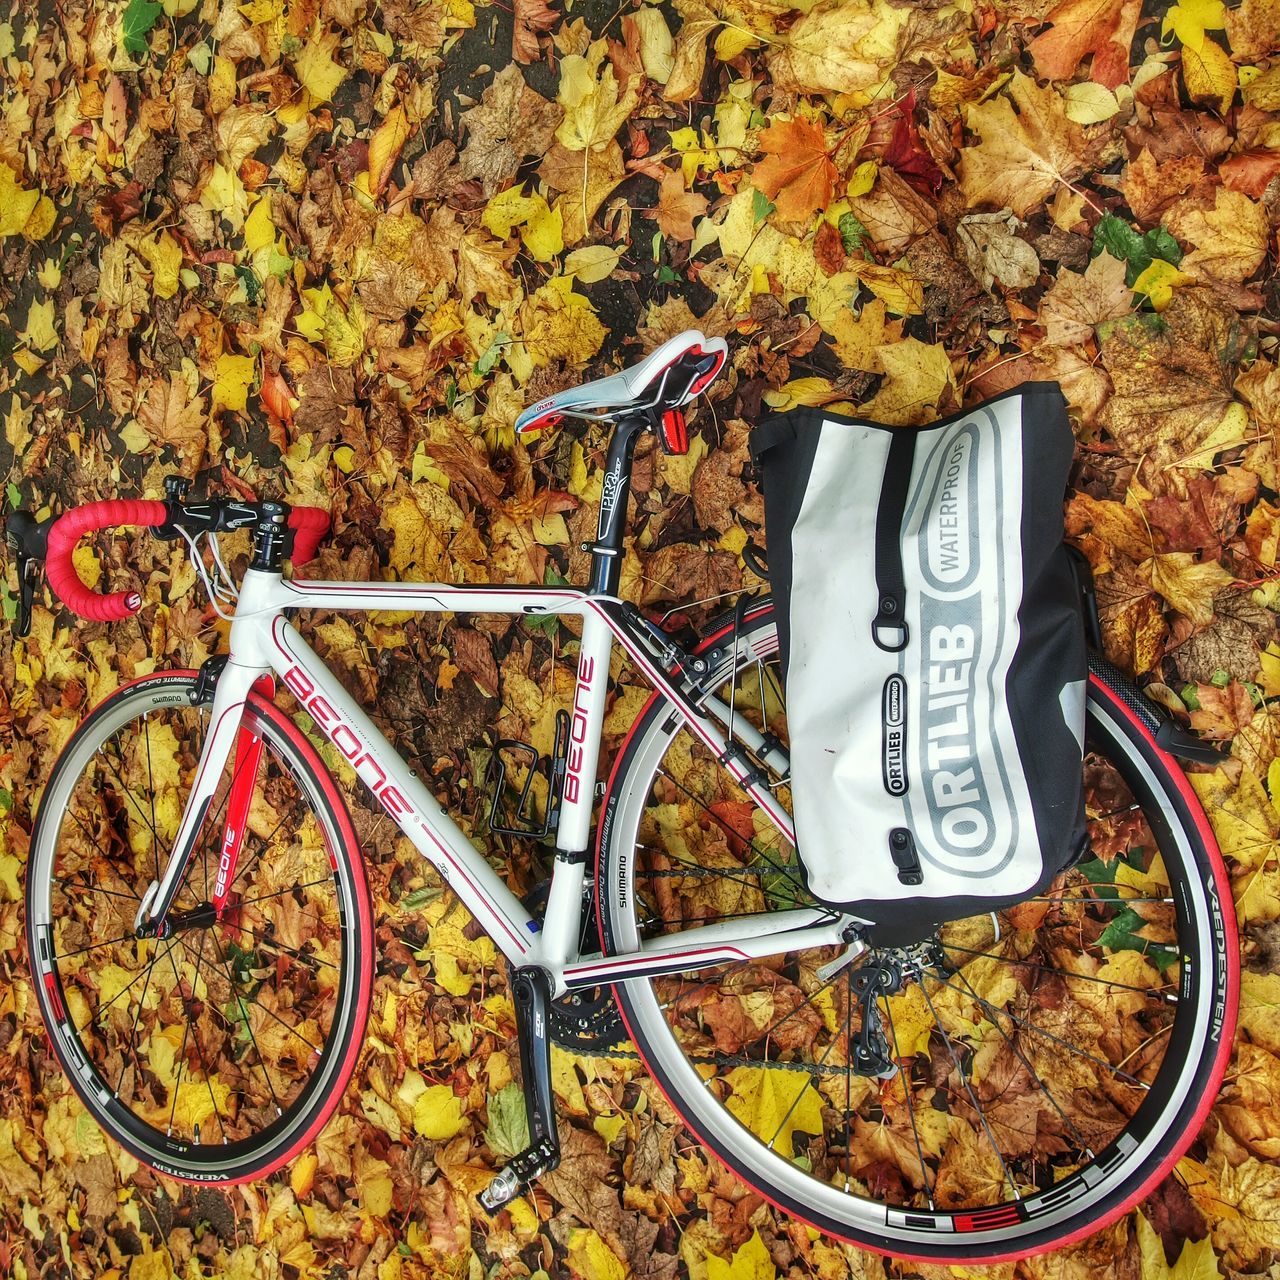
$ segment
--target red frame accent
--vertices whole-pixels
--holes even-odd
[[[253,793],[263,749],[263,739],[242,724],[238,733],[232,772],[233,781],[228,802],[220,851],[218,872],[212,901],[219,921],[223,919],[244,838]],[[270,674],[259,677],[252,688],[269,702],[275,694],[275,679]]]

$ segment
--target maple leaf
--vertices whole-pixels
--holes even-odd
[[[543,0],[514,0],[514,20],[512,40],[512,57],[516,63],[529,64],[538,58],[540,50],[537,36],[539,32],[549,31],[560,19],[560,15]]]
[[[608,146],[623,123],[633,112],[639,100],[639,88],[634,79],[620,96],[612,65],[602,66],[607,46],[603,39],[591,44],[585,56],[574,54],[562,59],[558,100],[566,114],[556,133],[557,140],[571,151],[600,150]]]
[[[1186,272],[1239,283],[1248,280],[1261,265],[1267,253],[1268,224],[1264,206],[1238,191],[1227,188],[1217,188],[1212,209],[1197,201],[1176,206],[1168,215],[1169,230],[1179,238],[1196,246],[1179,264]]]
[[[778,87],[804,93],[866,94],[868,99],[903,55],[899,39],[908,21],[908,11],[881,0],[853,0],[849,3],[818,4],[800,17],[790,29],[780,49],[769,58],[769,68]]]
[[[928,151],[921,144],[919,134],[913,119],[917,96],[913,87],[894,109],[895,122],[892,136],[883,156],[884,163],[891,166],[907,183],[924,194],[936,196],[945,181],[944,174]]]
[[[724,1076],[725,1083],[732,1091],[725,1105],[743,1124],[772,1148],[789,1158],[795,1154],[793,1139],[796,1132],[819,1134],[823,1132],[822,1099],[806,1075],[767,1067],[735,1067]]]
[[[460,156],[460,170],[464,179],[480,179],[486,195],[491,195],[514,177],[523,158],[545,154],[564,115],[562,107],[544,98],[527,85],[518,67],[509,63],[497,74],[481,96],[480,103],[461,116],[470,140]]]
[[[654,215],[663,234],[674,240],[691,240],[694,235],[693,218],[704,216],[708,203],[706,198],[694,192],[686,191],[683,178],[679,170],[671,170],[665,175],[660,185],[658,204]]]
[[[1066,117],[1061,98],[1051,89],[1041,89],[1033,79],[1015,71],[1008,87],[1008,96],[1000,95],[967,110],[967,126],[982,137],[981,143],[961,150],[960,184],[969,205],[988,204],[1009,208],[1020,218],[1039,206],[1054,189],[1083,174],[1084,133]]]
[[[1093,54],[1089,79],[1112,90],[1128,79],[1130,52],[1142,6],[1139,0],[1063,0],[1044,19],[1052,28],[1036,37],[1028,47],[1038,71],[1049,80],[1072,79],[1083,57]]]
[[[1093,336],[1098,325],[1127,315],[1131,308],[1132,294],[1125,280],[1126,268],[1123,262],[1109,254],[1101,254],[1090,262],[1084,273],[1063,270],[1043,296],[1038,319],[1046,328],[1046,343],[1055,346],[1069,346],[1083,343]]]
[[[121,38],[124,49],[131,54],[144,54],[148,52],[148,44],[147,37],[154,26],[162,10],[162,5],[156,0],[131,0],[122,17]]]
[[[752,170],[752,184],[776,204],[779,217],[787,221],[805,221],[813,212],[831,203],[837,171],[830,158],[822,128],[801,118],[774,123],[759,135],[758,147],[768,157]]]

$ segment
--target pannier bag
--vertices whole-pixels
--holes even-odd
[[[888,426],[805,407],[769,418],[752,432],[751,447],[763,477],[770,576],[777,604],[792,766],[792,798],[800,865],[812,895],[868,921],[867,934],[876,945],[905,945],[928,936],[939,923],[1013,904],[1039,891],[1084,848],[1082,765],[1087,660],[1077,578],[1063,538],[1062,502],[1074,446],[1063,397],[1056,383],[1028,383],[985,404],[922,427]]]

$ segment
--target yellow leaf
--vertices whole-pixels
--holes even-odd
[[[573,1274],[583,1280],[626,1280],[628,1269],[612,1251],[595,1230],[587,1228],[573,1228],[569,1233],[567,1245],[569,1265]]]
[[[593,1121],[593,1128],[604,1140],[608,1144],[612,1144],[625,1127],[626,1123],[624,1116],[619,1114],[610,1116],[596,1116]]]
[[[307,1196],[310,1192],[318,1162],[318,1157],[315,1151],[308,1151],[295,1162],[290,1172],[290,1181],[291,1187],[296,1197],[301,1198]]]
[[[591,44],[585,56],[573,53],[561,60],[561,77],[557,98],[566,115],[557,130],[556,137],[570,151],[601,150],[607,146],[639,101],[639,86],[634,76],[620,98],[612,64],[603,64],[607,47],[605,40],[597,40]]]
[[[1148,297],[1157,312],[1164,310],[1172,299],[1174,286],[1194,282],[1194,277],[1184,273],[1167,261],[1156,259],[1139,274],[1133,285],[1133,291]]]
[[[32,213],[22,228],[22,234],[27,240],[34,241],[45,238],[52,229],[56,218],[56,210],[52,201],[47,196],[41,195]]]
[[[273,246],[276,238],[276,229],[272,219],[270,193],[265,193],[259,197],[245,220],[243,231],[246,249],[252,255],[262,250]]]
[[[1215,105],[1224,115],[1230,107],[1237,85],[1237,71],[1228,54],[1213,40],[1204,37],[1197,46],[1185,42],[1182,51],[1183,76],[1188,95],[1195,101],[1206,101]]]
[[[1245,870],[1257,869],[1276,854],[1277,838],[1280,833],[1280,818],[1257,777],[1251,770],[1243,768],[1238,782],[1234,783],[1221,768],[1209,773],[1188,774],[1188,778],[1206,810],[1223,853]]]
[[[348,367],[355,363],[365,350],[364,335],[365,312],[357,297],[346,310],[335,301],[326,311],[323,335],[326,349],[331,362],[340,367]]]
[[[947,390],[958,401],[952,367],[944,346],[940,344],[926,344],[912,337],[881,347],[880,357],[887,379],[874,397],[860,408],[860,413],[873,420],[898,425],[918,424],[936,419],[939,402]]]
[[[1066,107],[1065,111],[1067,118],[1078,124],[1085,125],[1100,123],[1117,114],[1121,108],[1116,95],[1106,87],[1093,81],[1086,81],[1068,86],[1065,92]]]
[[[792,408],[798,405],[815,406],[829,403],[838,396],[830,380],[819,376],[809,376],[792,380],[776,391],[767,391],[764,396],[765,401],[774,410],[783,410]]]
[[[32,301],[29,308],[26,328],[18,333],[19,338],[35,350],[41,352],[46,352],[58,345],[59,337],[54,323],[55,305],[51,299],[43,302]]]
[[[377,196],[385,189],[396,161],[409,135],[409,124],[405,109],[398,104],[385,118],[370,140],[368,156],[368,169],[371,195]]]
[[[182,259],[182,251],[176,240],[165,230],[156,238],[142,241],[139,245],[139,251],[152,269],[152,288],[157,298],[168,299],[177,293]]]
[[[510,237],[513,227],[526,223],[536,209],[539,197],[530,197],[523,194],[525,184],[521,183],[495,195],[487,204],[481,218],[482,224],[497,238],[504,240]],[[545,199],[542,203],[545,208]]]
[[[462,1102],[448,1085],[434,1085],[427,1088],[419,1097],[414,1107],[414,1128],[420,1135],[435,1140],[446,1140],[455,1136],[466,1124],[463,1114]]]
[[[40,192],[36,190],[27,190],[18,185],[15,172],[8,164],[0,163],[0,237],[14,236],[23,232],[40,199]]]
[[[22,891],[18,883],[17,874],[22,864],[16,856],[6,853],[0,855],[0,895],[7,901],[18,902],[22,897]]]
[[[878,163],[872,159],[859,164],[848,182],[846,190],[847,195],[852,198],[868,194],[874,186],[878,175]]]
[[[714,51],[717,58],[724,63],[730,61],[758,43],[757,37],[751,32],[742,28],[729,26],[722,29],[718,34],[714,43]]]
[[[936,1024],[936,1020],[918,984],[912,984],[900,995],[888,997],[887,1002],[890,1016],[886,1021],[886,1032],[890,1034],[890,1045],[896,1058],[906,1058],[928,1053],[930,1036]]]
[[[130,1263],[127,1280],[172,1280],[175,1274],[171,1257],[166,1248],[153,1252],[148,1245],[142,1254],[135,1256]]]
[[[877,297],[881,299],[891,313],[904,316],[921,314],[923,310],[923,283],[915,277],[894,267],[884,266],[858,259],[849,259],[846,270],[853,275]]]
[[[1173,607],[1186,615],[1199,627],[1208,626],[1214,619],[1213,601],[1215,594],[1235,581],[1233,575],[1216,562],[1198,562],[1192,552],[1174,552],[1155,555],[1142,566],[1149,574],[1153,587]]]
[[[732,1255],[731,1262],[713,1254],[707,1254],[707,1280],[776,1280],[776,1268],[757,1230],[753,1230],[752,1237]]]
[[[566,257],[563,264],[565,274],[574,276],[584,283],[596,283],[607,278],[615,270],[620,258],[620,251],[608,245],[592,245],[575,250]]]
[[[767,1068],[736,1067],[724,1077],[732,1092],[727,1101],[728,1110],[761,1139],[786,1157],[794,1155],[793,1134],[798,1130],[811,1134],[822,1133],[823,1127],[821,1098],[804,1073]]]
[[[1198,45],[1202,40],[1206,30],[1222,29],[1225,25],[1225,6],[1222,0],[1182,0],[1166,11],[1162,26],[1162,38],[1167,38],[1170,33],[1175,34],[1183,45],[1193,44]]]
[[[246,408],[248,389],[254,377],[256,364],[254,357],[223,353],[216,361],[212,403],[213,410],[228,409],[234,412],[242,411]]]
[[[393,1181],[387,1173],[379,1173],[362,1177],[358,1184],[360,1205],[373,1218],[385,1218],[391,1209],[393,1192]],[[385,1168],[385,1162],[378,1162]]]
[[[339,34],[320,30],[318,25],[294,63],[298,78],[310,97],[312,106],[329,101],[348,74],[347,70],[335,62],[332,56],[340,41]]]
[[[550,209],[543,198],[536,197],[537,205],[522,234],[522,242],[533,258],[540,263],[547,263],[564,250],[563,215],[561,208]]]

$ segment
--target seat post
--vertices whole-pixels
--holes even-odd
[[[589,587],[590,594],[616,595],[620,582],[623,543],[635,445],[638,434],[650,426],[649,414],[641,412],[618,418],[609,444],[601,498],[596,542],[588,548],[592,553],[592,569]]]

